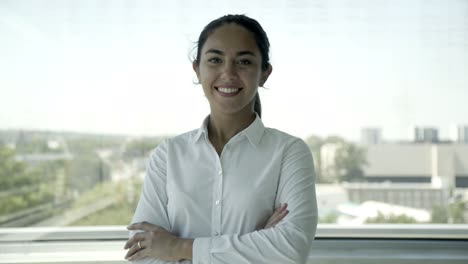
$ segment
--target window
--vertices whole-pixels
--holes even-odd
[[[197,128],[210,110],[200,87],[195,84],[189,56],[200,31],[209,21],[226,13],[244,13],[259,20],[268,34],[272,45],[273,74],[261,92],[265,124],[303,138],[309,145],[315,158],[320,222],[341,225],[363,225],[371,223],[464,224],[468,223],[468,122],[466,100],[468,96],[468,3],[464,1],[298,1],[238,1],[228,4],[209,1],[5,1],[0,4],[0,88],[0,227],[78,226],[125,225],[129,223],[139,197],[142,177],[149,152],[164,138]]]

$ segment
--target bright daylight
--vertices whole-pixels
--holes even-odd
[[[13,234],[29,228],[93,228],[115,226],[119,228],[130,224],[140,198],[145,173],[151,153],[164,140],[198,128],[210,113],[210,105],[192,67],[198,37],[204,26],[212,20],[227,14],[244,14],[259,21],[267,33],[271,45],[270,54],[272,73],[259,92],[262,104],[262,121],[265,126],[277,129],[304,140],[313,156],[318,214],[318,235],[322,227],[364,227],[368,225],[460,226],[468,224],[468,52],[468,1],[459,0],[333,1],[207,1],[31,1],[0,1],[0,230]],[[8,243],[10,236],[2,237],[0,231],[0,241]]]
[[[260,93],[263,100],[264,124],[303,138],[309,144],[315,159],[321,220],[328,223],[402,222],[407,223],[466,223],[465,190],[468,186],[468,110],[465,103],[468,66],[466,2],[454,0],[452,4],[403,0],[398,6],[363,1],[359,4],[339,5],[333,2],[313,1],[305,10],[292,4],[279,3],[263,12],[260,3],[248,14],[257,15],[271,34],[273,74]],[[200,86],[195,85],[189,57],[199,30],[208,19],[210,9],[217,15],[225,14],[212,6],[201,10],[206,16],[186,16],[191,10],[175,2],[171,4],[116,2],[95,3],[88,1],[36,2],[16,1],[1,3],[1,70],[0,138],[2,143],[0,222],[1,226],[94,225],[125,225],[129,222],[139,196],[140,186],[149,153],[165,137],[177,135],[199,127],[209,109]],[[171,16],[163,10],[174,11]]]

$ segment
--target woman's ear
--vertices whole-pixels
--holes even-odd
[[[197,82],[200,82],[199,70],[199,66],[197,62],[195,61],[192,62],[192,67],[197,76],[197,77],[199,81]]]
[[[259,85],[261,87],[263,87],[270,75],[272,71],[272,67],[271,64],[268,64],[268,68],[262,72],[262,74]]]

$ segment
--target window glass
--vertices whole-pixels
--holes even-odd
[[[236,1],[224,4],[214,1],[20,1],[0,2],[0,227],[125,225],[129,223],[138,201],[147,159],[154,148],[165,138],[198,128],[209,111],[208,104],[192,70],[190,58],[200,31],[211,20],[228,13],[244,13],[258,20],[270,37],[273,72],[264,89],[260,88],[265,126],[276,128],[304,139],[313,153],[317,179],[319,222],[343,225],[376,223],[449,224],[468,222],[468,88],[468,2],[460,0],[334,1],[323,0],[307,1]]]

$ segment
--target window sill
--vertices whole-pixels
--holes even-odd
[[[389,263],[422,263],[426,264],[437,263],[449,264],[454,263],[468,263],[468,225],[430,225],[426,226],[412,225],[374,225],[354,227],[342,227],[334,225],[319,225],[316,239],[313,244],[307,263],[321,264],[340,263],[355,264],[376,263],[382,264]],[[38,228],[12,228],[0,229],[0,263],[53,263],[57,264],[88,263],[128,263],[123,259],[126,253],[123,247],[128,234],[124,227],[120,226],[92,227]]]

